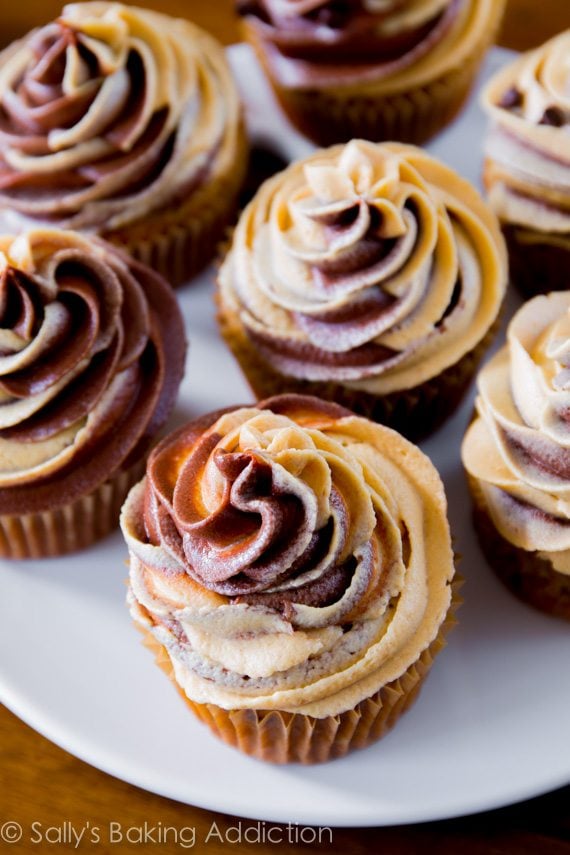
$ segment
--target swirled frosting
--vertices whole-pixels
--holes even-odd
[[[142,454],[172,408],[183,371],[185,340],[182,318],[170,288],[162,278],[97,238],[88,240],[71,231],[39,230],[12,237],[0,238],[0,514],[21,514],[56,508],[92,491],[120,468],[126,468]]]
[[[146,480],[133,489],[123,509],[122,527],[130,552],[130,600],[133,616],[165,646],[173,662],[178,682],[195,702],[213,702],[224,708],[298,709],[315,716],[337,714],[401,675],[436,636],[450,603],[450,583],[454,570],[443,486],[433,466],[421,452],[396,433],[315,398],[290,395],[273,398],[252,407],[216,413],[184,427],[157,446],[148,463]]]
[[[67,5],[57,20],[29,34],[0,54],[0,223],[7,232],[38,222],[82,230],[109,231],[139,219],[152,212],[185,199],[203,183],[227,168],[234,153],[240,118],[238,99],[221,47],[207,34],[185,21],[119,3],[89,2]]]
[[[356,141],[319,152],[266,182],[243,214],[234,234],[233,244],[220,273],[221,310],[238,313],[245,331],[263,359],[283,375],[315,381],[336,381],[381,395],[419,385],[452,365],[479,343],[495,320],[503,298],[506,276],[503,241],[496,221],[472,186],[418,148],[393,143],[378,144]]]
[[[491,204],[502,221],[555,235],[570,248],[570,222],[570,29],[540,47],[522,56],[495,76],[484,91],[482,103],[492,122],[485,149],[486,155],[485,179]]]
[[[478,482],[491,517],[500,534],[516,546],[529,551],[535,551],[548,558],[559,572],[570,573],[570,292],[558,292],[532,299],[517,312],[508,330],[508,343],[481,371],[478,382],[477,417],[468,430],[463,445],[463,460],[468,473]]]
[[[238,0],[237,7],[252,29],[281,85],[295,87],[332,86],[368,83],[387,91],[400,91],[444,73],[451,68],[457,67],[479,41],[493,21],[499,17],[502,3],[495,0],[357,0],[350,2],[335,0]]]

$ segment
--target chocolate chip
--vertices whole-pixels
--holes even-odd
[[[560,127],[566,124],[566,115],[559,107],[551,106],[545,110],[539,124],[543,125],[547,125],[555,127]]]
[[[503,95],[499,103],[499,106],[505,109],[512,109],[521,106],[523,100],[522,93],[515,87],[510,87]]]

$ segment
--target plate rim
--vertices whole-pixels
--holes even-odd
[[[502,796],[481,794],[474,798],[471,789],[467,794],[455,800],[452,809],[442,806],[436,811],[432,805],[424,810],[416,803],[411,806],[403,802],[390,805],[389,811],[382,816],[382,805],[374,812],[368,806],[359,815],[352,809],[352,816],[339,817],[335,809],[328,815],[322,804],[305,810],[297,805],[294,820],[286,805],[280,811],[275,804],[265,809],[260,803],[254,816],[250,799],[243,798],[238,787],[233,796],[240,801],[229,805],[225,796],[218,801],[212,791],[203,799],[198,788],[190,801],[176,786],[169,787],[166,781],[151,777],[152,773],[136,762],[127,762],[123,756],[118,765],[113,762],[112,750],[97,748],[94,742],[65,731],[65,725],[56,721],[51,714],[42,711],[36,700],[28,698],[0,673],[0,702],[27,725],[63,750],[104,773],[138,788],[202,810],[219,812],[232,816],[266,822],[284,823],[295,822],[306,825],[336,828],[382,827],[431,822],[478,814],[516,804],[566,786],[570,783],[570,769],[560,774],[543,769],[539,779],[517,785],[517,780]],[[240,43],[229,47],[228,54],[238,66],[248,52],[252,62],[252,55],[247,45]],[[513,56],[514,52],[495,46],[488,55],[495,63]],[[296,134],[293,146],[307,143]]]
[[[261,806],[255,817],[245,802],[232,805],[232,813],[228,812],[227,802],[223,799],[219,802],[209,797],[204,802],[199,796],[191,802],[174,788],[144,781],[131,770],[127,774],[114,768],[113,763],[98,758],[94,752],[75,742],[74,738],[63,734],[57,724],[51,724],[49,718],[34,715],[33,705],[18,698],[18,692],[6,686],[0,674],[0,702],[32,729],[61,749],[105,774],[143,790],[191,807],[260,822],[288,823],[325,828],[366,828],[421,824],[471,816],[515,805],[570,785],[570,774],[564,773],[561,777],[544,775],[539,782],[530,785],[515,787],[510,794],[501,799],[494,797],[478,799],[466,798],[462,806],[459,801],[451,811],[443,808],[437,812],[432,809],[423,812],[416,807],[407,810],[405,804],[399,804],[397,812],[392,805],[391,817],[373,816],[367,810],[353,820],[347,817],[333,823],[330,816],[315,809],[306,814],[297,810],[295,818],[289,813],[265,809]]]

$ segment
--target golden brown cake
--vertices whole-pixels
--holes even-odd
[[[222,332],[258,398],[285,392],[313,394],[339,403],[416,439],[433,431],[458,405],[494,332],[506,285],[506,253],[497,220],[471,185],[447,167],[418,148],[395,143],[354,142],[315,153],[266,182],[241,216],[219,276],[219,318]]]
[[[144,455],[172,409],[184,369],[185,341],[183,321],[171,288],[159,275],[104,241],[63,230],[38,230],[0,240],[0,555],[11,558],[35,558],[75,551],[102,537],[118,525],[119,510],[130,487],[144,471]]]
[[[146,478],[130,492],[120,519],[130,556],[129,601],[132,615],[194,713],[223,740],[249,754],[274,762],[322,762],[379,739],[412,703],[452,620],[454,565],[443,485],[428,457],[395,432],[359,417],[338,406],[305,396],[279,396],[252,406],[212,413],[185,426],[162,441],[149,458]]]
[[[340,3],[336,0],[238,0],[237,7],[243,16],[246,37],[252,44],[281,104],[295,125],[319,145],[348,141],[353,137],[421,143],[443,128],[457,113],[469,92],[486,50],[494,39],[504,8],[504,0],[355,0]]]
[[[478,380],[477,414],[464,439],[462,454],[474,501],[476,525],[483,550],[495,572],[519,598],[548,613],[570,620],[570,431],[568,417],[570,409],[570,291],[535,297],[520,309],[509,326],[508,343],[481,371]]]
[[[570,285],[570,62],[570,29],[540,47],[524,55],[495,75],[484,91],[482,102],[491,122],[485,149],[484,179],[491,205],[500,219],[509,251],[511,278],[526,297],[555,290],[566,290]]]
[[[188,22],[143,9],[110,2],[86,2],[65,6],[60,17],[8,47],[0,56],[0,234],[49,225],[99,234],[129,250],[133,256],[157,270],[173,285],[188,279],[213,257],[217,243],[235,211],[246,160],[246,147],[238,95],[221,46],[211,36]]]

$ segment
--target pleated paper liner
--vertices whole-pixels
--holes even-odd
[[[570,235],[546,234],[512,225],[503,224],[503,233],[506,241],[509,257],[510,279],[526,299],[553,291],[570,290]]]
[[[379,396],[338,383],[301,380],[280,374],[265,361],[250,340],[238,316],[224,309],[218,296],[218,317],[222,335],[232,351],[256,397],[262,399],[284,393],[296,393],[315,396],[338,403],[365,417],[393,428],[415,443],[428,436],[450,417],[460,404],[466,392],[483,356],[499,329],[500,319],[496,320],[479,344],[456,363],[435,377],[413,388]]]
[[[489,514],[482,491],[476,479],[467,475],[470,490],[473,502],[473,520],[481,548],[487,561],[497,576],[513,595],[524,602],[543,612],[570,621],[570,577],[555,570],[552,563],[535,552],[530,552],[513,545],[498,532]]]
[[[326,146],[359,138],[375,141],[392,140],[416,144],[424,143],[451,122],[460,110],[469,94],[487,49],[494,40],[503,11],[503,0],[497,0],[484,35],[474,46],[460,66],[420,86],[393,94],[383,93],[380,83],[376,92],[373,84],[363,84],[359,89],[357,85],[307,89],[283,87],[272,73],[262,41],[253,26],[243,23],[246,36],[253,47],[260,63],[284,111],[295,126],[318,145]]]
[[[23,515],[0,515],[0,557],[11,559],[34,559],[57,556],[81,550],[109,534],[118,527],[120,510],[128,492],[134,484],[138,482],[144,473],[145,461],[141,460],[126,470],[120,470],[91,493],[59,508]]]
[[[211,181],[207,180],[201,188],[190,195],[189,199],[177,206],[153,213],[120,229],[102,234],[106,239],[128,251],[132,256],[161,274],[170,284],[176,287],[194,277],[214,258],[218,246],[228,227],[236,218],[239,205],[239,195],[247,170],[248,147],[245,129],[241,127],[235,157],[227,171]]]
[[[435,638],[430,644],[399,678],[380,688],[375,694],[359,703],[353,708],[338,715],[318,718],[302,714],[271,710],[236,709],[227,711],[213,704],[198,704],[188,698],[175,679],[172,665],[166,649],[158,643],[150,631],[144,632],[144,644],[154,652],[157,663],[170,678],[191,710],[222,741],[257,759],[278,764],[292,763],[315,764],[344,756],[350,751],[366,747],[382,738],[394,725],[400,716],[412,706],[437,654],[446,645],[445,636],[457,622],[455,613],[462,601],[458,592],[463,581],[456,576],[451,584],[452,594],[450,609]]]

